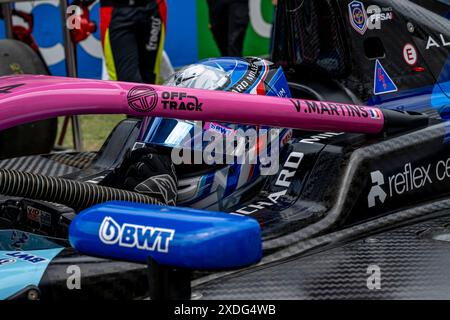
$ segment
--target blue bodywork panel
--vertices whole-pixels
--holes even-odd
[[[43,275],[49,264],[64,248],[61,246],[44,237],[16,230],[0,230],[0,299],[6,299],[16,294],[29,286],[33,286],[37,287]]]

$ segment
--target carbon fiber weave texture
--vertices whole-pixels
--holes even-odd
[[[97,153],[91,152],[83,152],[81,153],[58,153],[47,155],[27,156],[2,160],[0,162],[0,168],[10,170],[14,170],[39,174],[47,176],[61,176],[66,175],[87,167],[94,159]]]
[[[279,262],[275,262],[199,285],[193,290],[201,295],[203,299],[450,299],[450,242],[431,239],[433,234],[450,235],[450,211],[447,209],[440,213],[445,215],[370,236],[331,248],[323,248],[319,251]],[[381,289],[370,290],[367,286],[368,268],[372,265],[379,266],[381,273]],[[309,247],[306,243],[289,249],[291,257],[295,252],[295,248],[299,253],[337,239],[336,233],[311,242]],[[423,207],[409,210],[410,216],[419,216],[427,210]],[[449,206],[450,201],[442,202],[432,205],[436,209]],[[392,217],[384,218],[385,225],[394,224]],[[279,254],[273,258],[282,259],[284,254]],[[362,233],[365,226],[357,226]]]

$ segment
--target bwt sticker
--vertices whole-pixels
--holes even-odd
[[[170,229],[138,225],[125,223],[120,225],[110,217],[105,217],[99,229],[99,237],[102,242],[107,245],[119,245],[120,247],[133,248],[164,253],[169,253],[169,246],[175,234],[175,230]]]
[[[230,135],[235,132],[234,131],[233,129],[226,127],[216,123],[210,122],[209,123],[205,123],[204,129],[208,130],[212,130],[226,136]]]
[[[7,256],[20,260],[25,261],[30,263],[35,264],[48,261],[48,259],[31,254],[21,251],[17,251],[19,252],[14,252],[6,253],[6,257]]]

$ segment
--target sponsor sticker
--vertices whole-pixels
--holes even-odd
[[[14,263],[18,260],[11,258],[0,258],[0,267],[5,265]]]
[[[371,208],[384,203],[387,199],[418,191],[427,186],[431,185],[436,182],[441,182],[450,180],[450,158],[446,158],[435,163],[429,163],[422,165],[415,165],[410,162],[406,163],[401,170],[402,171],[386,176],[381,170],[376,170],[370,173],[370,177],[372,182],[372,186],[367,198],[368,202],[368,207]]]
[[[417,50],[416,49],[412,44],[408,43],[404,46],[403,51],[403,57],[405,61],[408,65],[412,66],[416,65],[418,58]]]
[[[443,34],[439,34],[438,36],[431,36],[431,34],[428,38],[426,49],[427,50],[433,48],[450,47],[450,38],[446,38]]]
[[[374,76],[374,94],[376,95],[380,95],[398,91],[398,89],[394,82],[388,74],[378,59],[376,61]]]
[[[150,226],[145,226],[125,223],[120,225],[109,216],[104,218],[99,229],[99,237],[102,243],[109,245],[117,245],[121,247],[133,248],[164,253],[168,253],[170,244],[175,234],[175,230]]]
[[[20,260],[28,262],[33,264],[37,264],[39,263],[48,261],[48,259],[35,255],[28,253],[25,251],[19,251],[15,252],[10,252],[5,254],[6,256],[11,257],[17,260]]]
[[[153,110],[156,106],[158,101],[158,97],[155,89],[149,86],[136,86],[129,90],[127,97],[128,105],[134,110],[138,112],[148,112]]]
[[[296,152],[292,152],[288,157],[282,169],[279,174],[275,183],[275,186],[283,189],[277,192],[272,193],[267,196],[267,200],[263,201],[259,201],[255,203],[245,206],[236,210],[234,213],[242,215],[250,215],[279,203],[280,199],[282,199],[287,193],[294,177],[304,157],[304,153]]]
[[[203,103],[200,103],[197,97],[192,95],[189,95],[185,92],[181,92],[171,91],[173,92],[164,91],[162,94],[162,98],[161,102],[163,106],[163,109],[167,110],[188,111],[192,111],[199,112],[203,111],[202,109]]]
[[[394,13],[392,8],[391,7],[383,8],[373,5],[374,6],[370,6],[367,10],[369,18],[370,24],[374,26],[378,26],[378,28],[373,28],[375,29],[379,29],[379,23],[382,21],[389,21],[394,19]]]
[[[204,128],[204,129],[208,130],[212,130],[219,133],[223,135],[231,135],[234,131],[234,130],[225,126],[221,125],[217,123],[211,122],[206,122]]]
[[[350,22],[352,26],[356,31],[362,35],[364,35],[367,30],[368,26],[368,22],[367,24],[368,18],[367,13],[365,7],[363,3],[359,1],[352,1],[348,6],[349,12],[349,16]]]
[[[297,112],[302,112],[308,114],[314,114],[332,116],[346,117],[367,118],[369,117],[369,111],[370,109],[363,106],[351,105],[346,104],[334,103],[311,101],[305,100],[303,106],[301,100],[290,99]]]
[[[48,226],[51,226],[51,214],[50,214],[46,212],[30,206],[27,206],[26,211],[27,209],[27,217],[29,220],[34,221],[40,224]]]

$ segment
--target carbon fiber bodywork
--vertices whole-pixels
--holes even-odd
[[[74,299],[78,300],[101,299],[109,300],[112,299],[135,299],[143,297],[147,294],[149,289],[146,269],[143,265],[126,262],[116,261],[82,255],[71,248],[67,248],[51,261],[44,274],[39,284],[40,294],[40,299],[49,300]],[[67,282],[71,274],[70,269],[71,266],[76,266],[80,268],[81,280],[81,285],[80,289],[69,289]]]
[[[435,95],[448,95],[448,61],[450,50],[447,44],[450,38],[450,26],[449,22],[450,3],[436,0],[388,0],[358,1],[367,13],[366,22],[373,18],[378,19],[379,25],[373,28],[366,27],[360,34],[352,25],[352,18],[349,13],[349,7],[353,0],[278,0],[274,42],[272,49],[272,60],[284,66],[290,81],[303,83],[314,88],[314,81],[321,83],[335,82],[349,90],[360,101],[388,108],[424,111],[434,106],[429,101]],[[382,65],[397,87],[397,91],[378,95],[374,91],[374,79],[377,61]],[[404,51],[407,44],[413,45],[417,59],[409,65],[404,57]],[[380,13],[369,13],[369,7],[377,6]]]
[[[371,173],[377,171],[383,172],[388,186],[388,177],[403,170],[408,163],[412,166],[429,165],[447,159],[449,151],[448,146],[443,143],[446,128],[445,124],[437,124],[417,131],[390,137],[375,139],[371,141],[364,135],[339,135],[324,141],[312,143],[303,139],[291,145],[290,153],[296,152],[304,155],[300,165],[287,188],[278,186],[283,169],[264,186],[257,198],[243,204],[234,212],[254,217],[260,221],[265,235],[264,247],[268,250],[283,247],[316,235],[389,213],[404,207],[407,200],[411,204],[419,203],[446,196],[450,191],[445,180],[441,181],[434,180],[431,184],[400,194],[394,194],[382,203],[377,200],[376,205],[369,207],[368,196],[372,187]],[[282,196],[277,196],[275,202],[273,195],[281,192]]]
[[[318,100],[363,102],[401,110],[425,110],[430,116],[430,125],[410,131],[397,131],[374,136],[356,134],[297,132],[281,153],[279,172],[247,191],[229,211],[255,218],[262,228],[264,256],[259,265],[229,272],[193,272],[192,290],[195,298],[212,299],[399,299],[422,298],[450,299],[450,272],[446,268],[450,260],[450,152],[448,125],[440,119],[445,119],[450,102],[445,87],[450,83],[448,62],[450,42],[449,6],[440,1],[404,0],[345,1],[327,0],[279,0],[274,50],[274,60],[286,68],[297,89],[307,86],[300,82],[319,81],[322,89],[313,97]],[[146,277],[145,266],[119,261],[89,257],[70,249],[66,243],[66,248],[50,261],[38,285],[30,289],[39,290],[41,299],[141,298],[148,292],[153,292],[165,280],[152,282]],[[36,156],[2,161],[0,167],[94,183],[98,182],[122,161],[124,153],[136,143],[141,124],[139,119],[126,119],[114,130],[98,154]],[[29,206],[34,207],[32,225],[20,225],[40,234],[47,232],[35,224],[39,211],[65,216],[64,227],[68,226],[75,210],[26,199],[10,199],[0,202],[2,213],[9,212],[5,228],[9,228],[16,212],[25,212]],[[374,4],[390,15],[378,17],[382,29],[359,31],[349,11],[352,2],[359,6]],[[81,267],[81,290],[68,290],[68,266]],[[389,77],[398,92],[375,92],[376,77],[380,82]],[[414,66],[409,64],[403,53],[407,44],[415,47],[417,55]],[[367,282],[377,267],[380,274],[380,289],[370,289]],[[376,73],[379,64],[383,66],[384,74]],[[68,238],[63,230],[57,237]],[[442,41],[435,45],[430,39]],[[309,93],[319,88],[311,86]],[[12,298],[22,297],[23,291]],[[334,89],[327,88],[331,81]]]
[[[65,153],[44,155],[28,156],[8,159],[0,161],[0,168],[4,169],[21,171],[45,175],[48,176],[62,176],[79,171],[88,167],[96,156],[96,152],[85,152],[81,153]]]
[[[322,190],[321,199],[330,199],[332,205],[312,224],[310,219],[304,228],[264,241],[266,255],[258,266],[236,272],[213,274],[195,280],[193,290],[195,296],[205,299],[407,299],[415,298],[426,299],[450,299],[449,274],[446,267],[450,258],[450,248],[448,226],[450,222],[450,200],[434,200],[439,198],[448,199],[448,183],[436,177],[440,175],[437,164],[448,158],[448,147],[442,142],[447,128],[443,123],[421,130],[357,148],[346,149],[349,153],[340,164],[330,160],[339,169],[340,183],[319,184],[316,190]],[[431,183],[398,195],[387,187],[390,180],[393,185],[408,163],[414,168],[428,168]],[[374,206],[369,207],[368,196],[375,184],[370,182],[371,172],[382,171],[386,184],[379,184],[387,194],[383,202],[377,198]],[[370,290],[367,286],[369,268],[375,265],[381,269],[381,289]],[[343,142],[342,137],[328,143],[323,150],[335,148]],[[335,198],[326,197],[326,189],[335,191]],[[320,207],[312,202],[306,202],[311,205],[310,210]],[[305,187],[297,202],[301,203]],[[322,179],[312,180],[317,184]],[[437,238],[447,240],[437,242]]]
[[[450,246],[449,240],[450,211],[447,209],[436,212],[434,216],[426,215],[427,209],[432,210],[433,204],[425,208],[417,208],[404,213],[404,218],[416,216],[419,220],[409,221],[404,225],[394,224],[392,217],[383,218],[365,228],[361,226],[348,229],[326,236],[309,241],[309,247],[305,241],[304,247],[297,245],[297,250],[290,248],[289,258],[282,259],[282,254],[274,262],[220,278],[193,287],[195,295],[204,299],[450,299],[450,272],[448,268],[450,261]],[[381,277],[380,289],[369,289],[368,284],[374,267],[379,267]],[[374,232],[373,228],[378,224],[389,230]],[[448,208],[450,204],[447,200],[446,203],[436,204],[435,209],[442,207]],[[447,239],[442,241],[437,238]]]
[[[450,146],[444,142],[447,124],[437,122],[429,126],[415,131],[380,137],[370,137],[363,135],[332,134],[318,137],[307,133],[290,144],[280,167],[280,173],[269,179],[255,197],[239,206],[253,211],[249,215],[257,219],[263,228],[264,237],[263,246],[265,254],[259,266],[250,268],[228,276],[222,273],[194,274],[194,291],[200,291],[205,298],[271,298],[252,291],[253,280],[256,286],[267,275],[251,277],[250,275],[272,269],[280,273],[280,285],[273,288],[277,293],[276,298],[308,298],[303,289],[291,292],[283,287],[286,280],[297,289],[305,283],[295,278],[296,272],[289,274],[284,267],[297,268],[302,272],[312,272],[318,267],[314,264],[303,268],[303,263],[296,264],[297,259],[308,259],[302,255],[336,243],[341,244],[357,237],[363,237],[382,228],[404,223],[418,217],[431,214],[444,208],[450,208],[450,203],[447,199],[424,207],[419,204],[447,198],[450,191],[449,176],[441,181],[431,174],[438,162],[448,159]],[[84,256],[65,248],[49,265],[39,285],[41,297],[53,299],[67,297],[82,299],[89,297],[108,298],[138,298],[144,296],[149,288],[145,273],[145,266]],[[407,163],[412,167],[434,167],[428,169],[431,182],[399,194],[392,193],[388,188],[396,185],[390,177],[402,173]],[[374,198],[375,206],[369,207],[368,196],[375,184],[371,179],[371,172],[381,171],[385,182],[378,185],[387,194],[385,199]],[[66,283],[68,278],[67,267],[74,264],[82,269],[82,290],[68,290]],[[350,295],[355,292],[351,286],[360,286],[359,280],[367,278],[366,271],[360,274],[361,269],[372,256],[361,261],[361,267],[356,264],[348,276],[351,284],[342,287]],[[296,161],[300,164],[291,177],[287,188],[279,185],[281,172],[286,169],[285,161]],[[317,258],[318,262],[326,263],[325,257],[334,258],[322,268],[326,270],[342,262],[333,260],[341,256],[341,251],[335,255],[325,254]],[[361,292],[357,290],[353,297],[369,297],[375,293],[370,291],[365,295],[364,286]],[[291,159],[293,153],[302,154],[300,161]],[[325,290],[333,290],[320,283],[316,297],[320,298],[320,288],[325,286]],[[412,206],[410,210],[397,212],[406,206]],[[359,242],[354,242],[356,247],[366,250]],[[275,193],[280,193],[278,197],[268,198]],[[271,283],[273,275],[269,275],[267,282]],[[355,249],[355,255],[360,256],[359,249]],[[235,212],[245,214],[237,208]],[[46,209],[33,204],[40,210]],[[374,257],[380,251],[374,251]],[[285,260],[293,262],[279,263]],[[242,292],[237,295],[234,290]],[[435,243],[439,249],[441,244]]]

